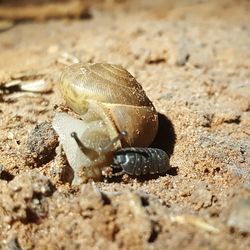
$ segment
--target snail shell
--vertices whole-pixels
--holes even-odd
[[[155,137],[158,129],[158,115],[151,101],[149,100],[141,86],[131,74],[121,66],[103,63],[78,63],[67,67],[62,74],[60,84],[62,94],[68,106],[74,111],[84,117],[85,116],[84,120],[91,119],[90,114],[97,114],[106,124],[108,128],[110,137],[115,137],[121,131],[127,131],[128,135],[122,143],[125,146],[138,146],[142,147],[149,146]]]

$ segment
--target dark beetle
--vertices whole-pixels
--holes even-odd
[[[116,173],[112,173],[111,176],[117,176],[126,173],[133,176],[139,176],[149,174],[155,174],[166,173],[170,168],[169,158],[168,154],[164,151],[160,149],[156,148],[152,148],[132,147],[122,148],[117,150],[111,154],[113,148],[115,143],[127,135],[127,131],[122,131],[117,137],[110,141],[110,143],[104,148],[99,148],[98,152],[94,150],[87,148],[83,144],[80,140],[75,132],[71,133],[71,135],[75,140],[81,150],[85,154],[92,155],[92,160],[98,159],[98,155],[111,155],[110,163],[112,161],[111,168],[121,170]]]
[[[133,176],[139,176],[149,174],[157,174],[164,173],[168,171],[170,167],[169,161],[169,157],[166,152],[160,149],[156,148],[136,148],[130,147],[132,148],[123,148],[118,150],[114,153],[113,160],[114,165],[112,167],[121,169],[121,171],[112,175],[118,175],[126,173]]]

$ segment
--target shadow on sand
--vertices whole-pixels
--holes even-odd
[[[158,112],[159,122],[158,132],[151,146],[152,147],[161,149],[168,153],[169,157],[170,156],[172,155],[174,151],[174,147],[176,142],[176,136],[173,124],[170,119],[169,119],[164,115]]]

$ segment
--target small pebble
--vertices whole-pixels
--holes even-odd
[[[31,132],[28,137],[28,139],[26,145],[26,161],[28,165],[38,166],[49,161],[51,157],[55,151],[55,149],[58,145],[58,137],[56,133],[52,127],[51,123],[47,122],[43,122],[43,123],[36,125],[36,126]]]

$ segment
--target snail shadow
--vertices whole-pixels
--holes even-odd
[[[176,141],[176,134],[174,128],[174,126],[170,119],[169,119],[164,115],[160,113],[158,113],[159,121],[158,133],[157,134],[151,146],[151,147],[155,148],[159,148],[163,150],[170,156],[173,154]]]

